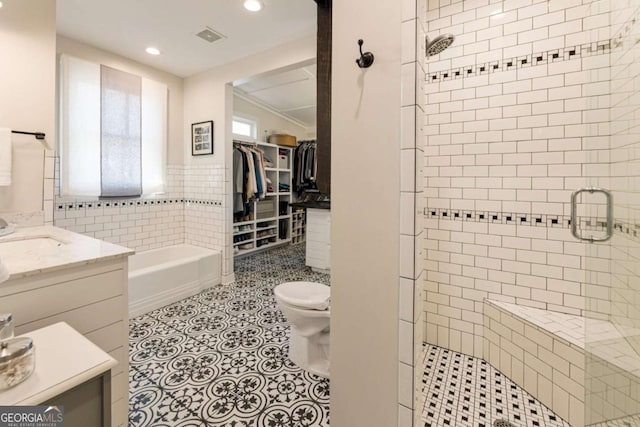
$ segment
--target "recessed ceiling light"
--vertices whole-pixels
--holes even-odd
[[[161,53],[160,50],[154,47],[147,47],[145,51],[149,54],[152,55],[158,55]]]
[[[263,4],[261,0],[244,0],[244,5],[245,9],[250,10],[248,11],[255,12],[259,11],[263,8]]]
[[[0,7],[1,9],[3,5],[1,1],[0,3]]]

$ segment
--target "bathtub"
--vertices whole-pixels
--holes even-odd
[[[129,316],[134,317],[183,299],[193,295],[208,287],[221,283],[221,256],[220,252],[204,248],[183,244],[137,253],[129,258],[128,286],[129,298]]]

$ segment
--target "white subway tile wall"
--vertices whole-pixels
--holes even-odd
[[[169,166],[167,170],[168,185],[166,194],[161,197],[155,197],[115,200],[68,199],[56,195],[53,212],[55,226],[141,251],[184,243],[184,203],[182,197],[182,184],[183,166]]]
[[[43,201],[44,221],[45,225],[53,225],[53,219],[55,192],[55,152],[52,150],[45,150],[44,165],[43,164],[44,171],[43,178],[44,176],[43,189]]]
[[[603,246],[589,250],[569,234],[570,192],[608,179],[608,116],[611,42],[608,1],[536,0],[429,0],[425,26],[430,39],[449,32],[457,36],[453,45],[442,53],[426,60],[424,135],[427,139],[424,152],[425,246],[424,341],[479,357],[483,355],[483,302],[486,298],[583,316],[588,294],[593,315],[605,317],[610,313],[609,293],[585,275],[585,265],[597,270],[609,251]],[[593,212],[581,205],[581,229],[603,233],[604,209]]]
[[[138,252],[177,244],[186,243],[223,251],[224,247],[224,224],[223,220],[224,168],[216,165],[196,166],[171,165],[167,166],[167,188],[164,194],[156,196],[131,199],[109,200],[70,199],[59,197],[59,181],[55,181],[56,195],[55,200],[51,200],[53,222],[55,226],[132,248]],[[57,160],[55,177],[59,176],[59,162]],[[46,162],[54,159],[45,158],[45,173],[47,169]],[[51,181],[53,191],[53,178]]]
[[[225,242],[225,237],[229,232],[231,222],[225,222],[223,203],[225,191],[225,168],[221,165],[191,165],[184,168],[185,226],[185,243],[223,251],[223,270],[225,275],[233,271],[233,264],[228,262],[230,257],[232,262],[232,254]]]

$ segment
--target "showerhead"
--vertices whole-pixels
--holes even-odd
[[[442,52],[448,48],[455,40],[455,36],[451,34],[445,34],[437,37],[430,41],[428,37],[426,39],[426,56],[429,57],[436,55]]]

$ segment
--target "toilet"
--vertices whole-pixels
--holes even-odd
[[[274,292],[277,304],[287,319],[291,326],[289,349],[289,358],[302,369],[319,376],[329,379],[329,363],[330,287],[320,283],[306,282],[286,282],[275,287]]]

